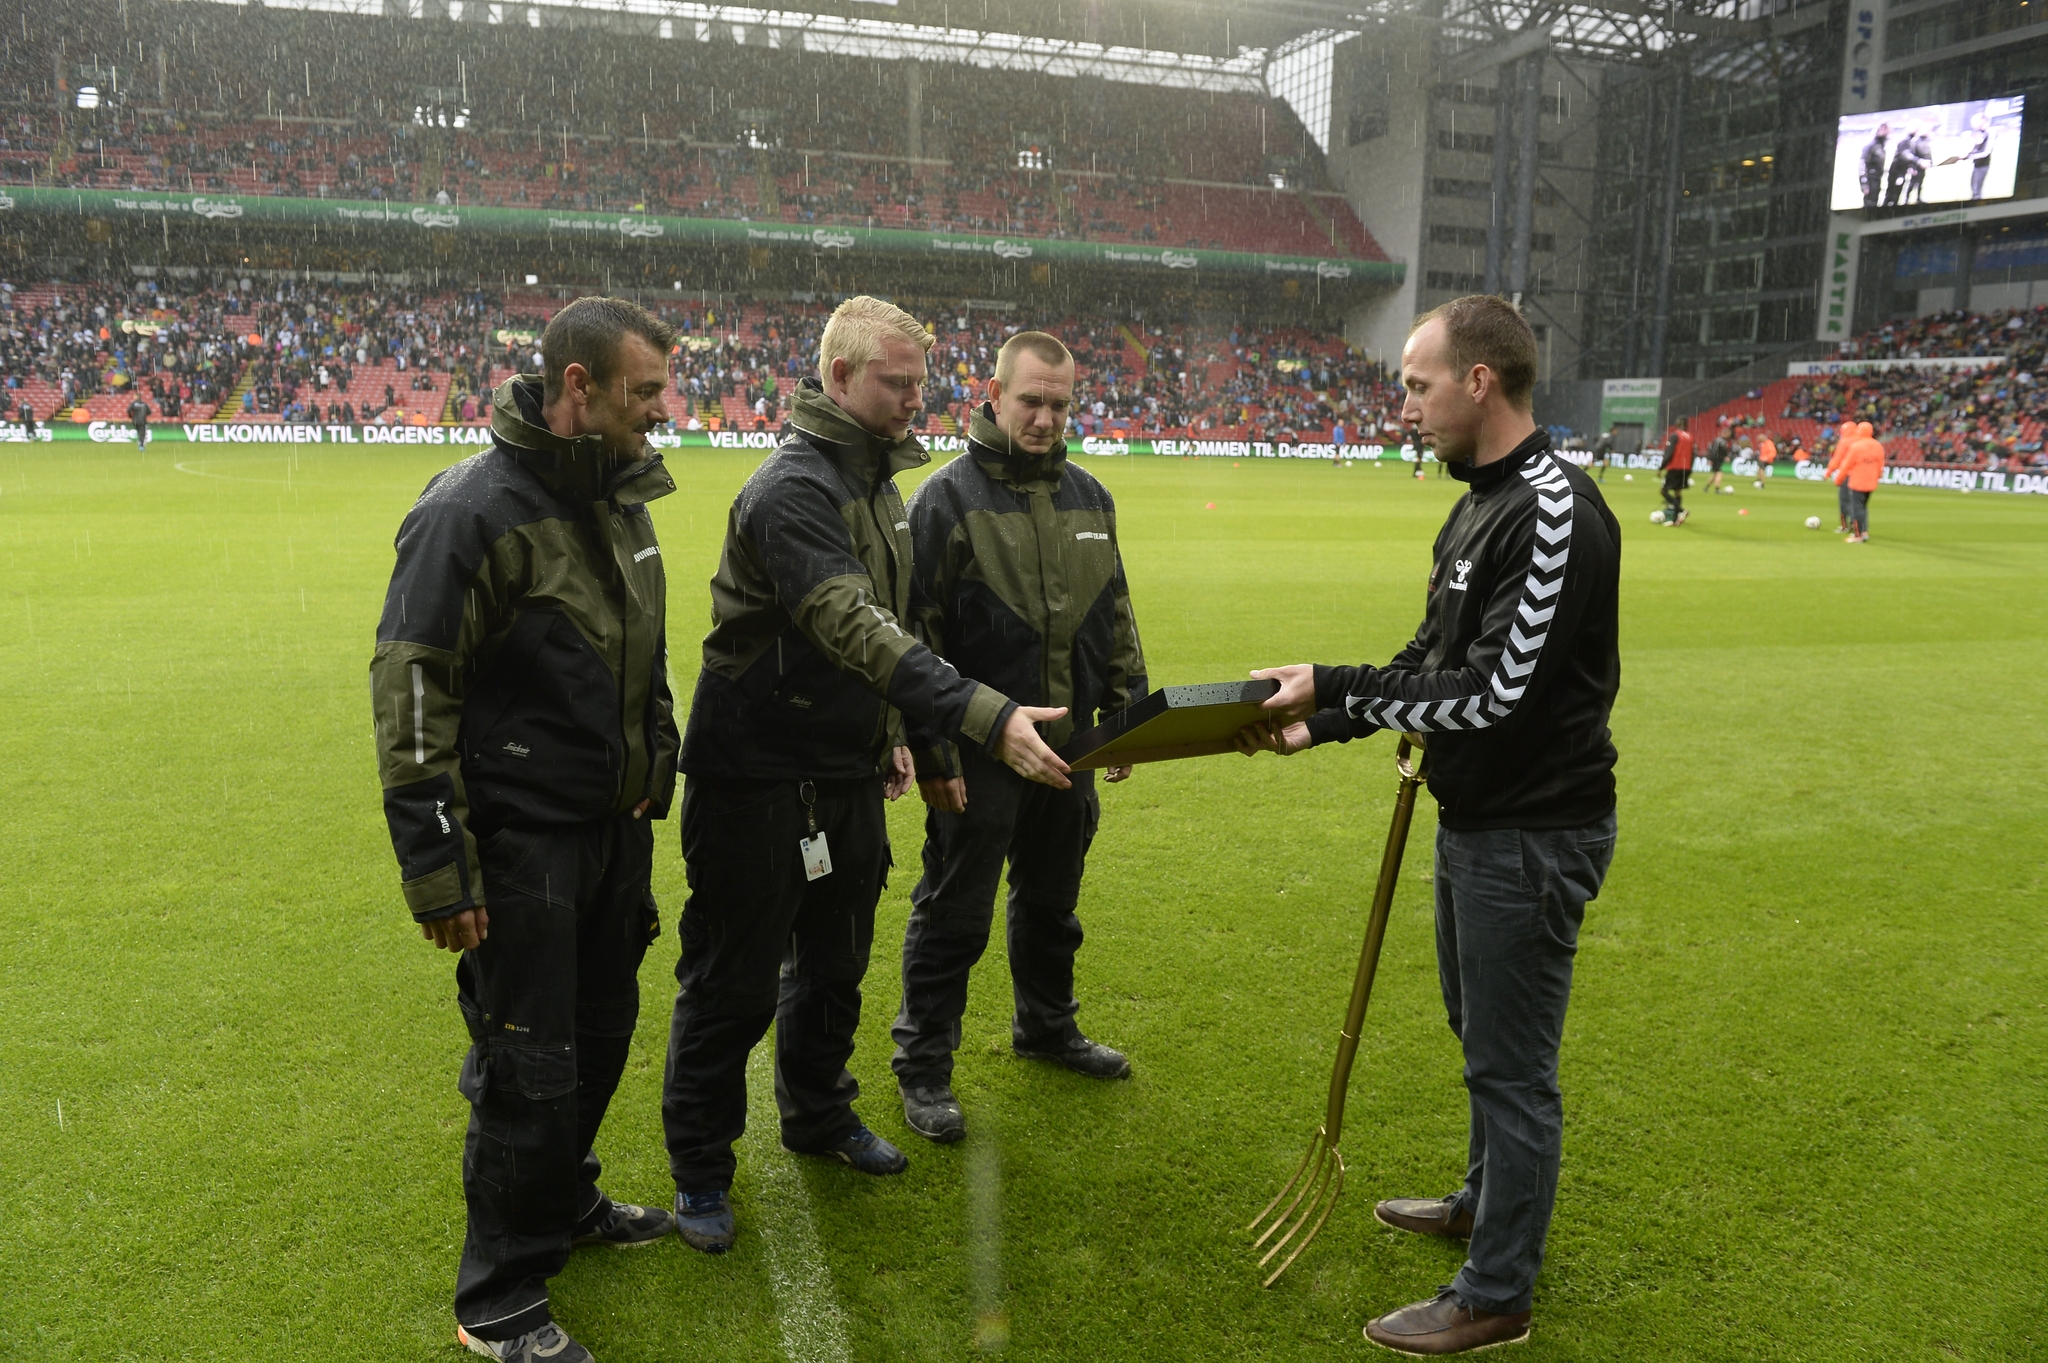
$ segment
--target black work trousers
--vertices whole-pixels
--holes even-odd
[[[728,1189],[736,1167],[733,1145],[746,1129],[746,1059],[772,1022],[776,1025],[775,1088],[784,1146],[800,1150],[822,1149],[855,1132],[862,1124],[851,1108],[860,1088],[849,1071],[874,929],[874,913],[891,864],[880,778],[802,783],[739,781],[690,776],[685,783],[680,836],[690,892],[679,923],[681,946],[663,1097],[665,1138],[677,1187],[684,1193]],[[806,797],[831,854],[831,873],[807,882],[798,842],[807,835]]]
[[[637,971],[660,924],[650,886],[652,834],[648,821],[619,816],[583,825],[541,830],[502,829],[479,840],[488,924],[486,941],[463,954],[457,968],[458,999],[472,1042],[457,1086],[472,1105],[462,1164],[468,1220],[455,1297],[457,1319],[470,1333],[487,1340],[511,1339],[549,1321],[547,1281],[565,1265],[576,1225],[594,1219],[604,1205],[593,1141],[624,1067],[638,1012]]]
[[[1064,791],[1028,780],[976,751],[962,751],[968,805],[961,815],[928,809],[921,880],[914,889],[903,954],[903,1002],[891,1032],[897,1047],[892,1064],[901,1087],[948,1086],[966,1009],[969,974],[986,949],[1004,863],[1008,860],[1007,941],[1013,993],[1012,1043],[1026,1048],[1051,1047],[1075,1036],[1074,962],[1084,935],[1075,911],[1088,850],[1100,819],[1092,771],[1073,772],[1071,788]]]

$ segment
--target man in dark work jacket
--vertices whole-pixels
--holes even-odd
[[[1558,1059],[1579,926],[1608,869],[1616,834],[1612,746],[1607,722],[1620,677],[1617,644],[1618,526],[1592,480],[1553,454],[1530,414],[1537,346],[1527,322],[1499,297],[1460,298],[1422,317],[1403,350],[1404,420],[1415,422],[1454,476],[1469,485],[1437,537],[1422,629],[1385,667],[1292,666],[1255,674],[1281,680],[1270,723],[1245,730],[1241,746],[1287,753],[1384,729],[1427,735],[1430,789],[1441,804],[1434,876],[1439,974],[1451,1027],[1463,1045],[1470,1110],[1470,1156],[1463,1186],[1446,1198],[1381,1201],[1375,1215],[1397,1229],[1471,1240],[1466,1263],[1436,1296],[1368,1321],[1368,1340],[1410,1354],[1454,1354],[1525,1337],[1556,1188],[1563,1128]]]
[[[908,429],[920,409],[931,337],[906,313],[877,299],[856,296],[837,308],[820,341],[820,375],[801,384],[783,440],[735,498],[719,568],[711,583],[713,621],[682,746],[682,844],[690,893],[680,921],[681,953],[662,1110],[683,1239],[701,1251],[723,1253],[735,1234],[727,1193],[735,1170],[733,1143],[745,1129],[745,1061],[772,1021],[776,1024],[775,1087],[784,1147],[880,1175],[902,1172],[908,1160],[853,1113],[859,1088],[849,1071],[877,903],[891,861],[882,803],[909,790],[913,768],[900,731],[905,712],[947,739],[976,747],[1029,779],[1066,789],[1066,768],[1032,728],[1066,711],[1017,705],[993,688],[965,678],[907,631],[912,553],[904,504],[892,477],[928,458]]]
[[[1146,693],[1146,672],[1116,538],[1115,501],[1092,473],[1068,463],[1064,434],[1076,367],[1064,344],[1050,334],[1025,330],[1006,341],[997,358],[989,398],[971,419],[967,452],[926,480],[909,504],[915,559],[914,619],[919,635],[969,677],[1002,686],[1007,694],[1070,710],[1045,733],[1053,744]],[[972,969],[986,949],[998,884],[1008,862],[1007,952],[1013,991],[1012,1046],[1017,1054],[1106,1080],[1129,1075],[1124,1055],[1081,1034],[1075,1022],[1074,969],[1083,934],[1076,910],[1086,857],[1101,815],[1090,772],[1079,772],[1067,791],[1035,784],[913,722],[907,726],[921,793],[928,805],[922,876],[914,890],[903,955],[903,1003],[892,1032],[898,1047],[893,1060],[908,1126],[940,1144],[962,1139],[966,1120],[950,1084]],[[1114,783],[1130,775],[1122,766],[1104,773]]]

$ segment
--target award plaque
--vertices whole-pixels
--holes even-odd
[[[1088,730],[1076,734],[1057,754],[1074,770],[1121,766],[1232,752],[1239,729],[1264,717],[1260,704],[1278,692],[1279,683],[1269,678],[1236,682],[1171,686],[1157,689]]]

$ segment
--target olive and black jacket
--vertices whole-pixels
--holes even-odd
[[[567,440],[548,431],[541,414],[541,380],[530,375],[509,380],[494,393],[491,447],[435,475],[398,531],[397,556],[371,664],[376,739],[387,817],[408,905],[418,921],[445,917],[485,902],[476,840],[503,827],[558,827],[622,814],[648,799],[650,817],[664,817],[672,797],[678,741],[667,677],[664,570],[647,503],[675,489],[658,453],[623,463],[608,456],[595,434]]]
[[[782,442],[745,483],[732,506],[719,567],[711,582],[712,618],[682,748],[681,769],[690,776],[745,780],[843,780],[876,775],[888,748],[901,743],[903,713],[950,739],[960,736],[991,751],[1016,704],[999,690],[967,678],[908,632],[913,552],[905,509],[893,475],[929,461],[914,436],[891,443],[867,434],[808,377],[798,388]]]
[[[1424,620],[1416,636],[1384,667],[1316,667],[1318,711],[1307,724],[1314,741],[1343,741],[1384,728],[1427,735],[1430,792],[1441,802],[1440,823],[1454,830],[1591,826],[1615,809],[1615,753],[1607,721],[1619,686],[1618,626],[1619,529],[1596,485],[1577,466],[1551,455],[1548,434],[1539,429],[1503,459],[1479,468],[1449,466],[1469,490],[1454,505],[1435,543]]]
[[[925,479],[908,504],[915,571],[912,616],[919,637],[967,676],[997,687],[1020,704],[1069,708],[1070,714],[1043,727],[1046,742],[1056,747],[1103,712],[1119,709],[1147,693],[1146,670],[1118,545],[1113,497],[1091,473],[1068,462],[1063,441],[1035,456],[1013,445],[984,403],[971,420],[966,453]],[[905,726],[920,779],[960,775],[957,752],[943,735],[913,720]]]

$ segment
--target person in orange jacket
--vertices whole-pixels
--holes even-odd
[[[1849,489],[1837,475],[1851,448],[1867,434],[1862,423],[1844,421],[1837,426],[1835,445],[1824,471],[1825,477],[1838,485],[1838,523],[1835,533],[1847,533],[1849,526]]]
[[[1880,484],[1885,462],[1885,448],[1873,437],[1869,423],[1863,423],[1864,437],[1851,446],[1835,475],[1837,482],[1848,493],[1851,530],[1845,542],[1860,543],[1868,540],[1868,498]]]
[[[1762,489],[1765,480],[1772,477],[1778,452],[1775,443],[1767,433],[1761,436],[1756,447],[1758,471],[1754,486]]]

